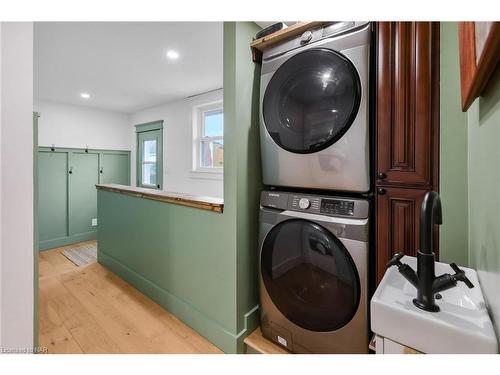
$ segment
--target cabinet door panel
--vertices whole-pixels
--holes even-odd
[[[433,89],[435,64],[438,60],[435,46],[438,30],[435,24],[427,22],[380,22],[377,28],[377,83],[376,87],[377,113],[376,118],[377,126],[377,175],[379,184],[409,184],[416,186],[428,187],[432,185],[433,140],[434,130],[438,125],[434,115],[437,92]]]
[[[70,175],[70,208],[69,212],[70,216],[70,235],[87,233],[96,230],[92,225],[91,219],[97,218],[97,191],[94,185],[98,184],[99,172],[98,153],[73,152],[70,157],[70,169],[72,172]]]
[[[419,227],[420,210],[423,199],[427,191],[419,189],[393,188],[382,188],[382,194],[378,192],[376,198],[376,234],[377,256],[377,284],[385,273],[387,261],[396,253],[402,251],[407,255],[416,256],[416,252],[419,246]]]
[[[101,183],[112,184],[130,185],[130,181],[129,177],[130,173],[130,169],[129,154],[123,154],[103,153],[101,157],[101,164],[100,168],[101,174]]]
[[[47,241],[65,237],[68,235],[67,208],[67,152],[38,152],[38,234],[40,243]]]

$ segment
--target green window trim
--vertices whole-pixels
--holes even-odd
[[[162,130],[163,128],[163,120],[158,120],[156,121],[135,125],[136,131],[137,133],[155,130]]]

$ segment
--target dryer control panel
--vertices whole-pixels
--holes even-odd
[[[264,191],[261,195],[261,206],[266,207],[284,210],[290,210],[322,215],[339,217],[362,218],[367,218],[369,213],[369,204],[367,200],[350,198],[346,198],[327,196],[309,195],[293,193],[273,191]]]

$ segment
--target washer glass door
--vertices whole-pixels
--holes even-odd
[[[272,77],[265,91],[263,102],[263,113],[264,123],[269,134],[278,145],[288,151],[296,153],[310,153],[317,152],[326,148],[333,144],[345,134],[354,120],[358,111],[361,95],[361,86],[359,76],[356,69],[349,59],[337,51],[326,49],[311,49],[295,55],[282,64]]]
[[[307,330],[324,332],[337,330],[348,323],[355,314],[359,304],[360,294],[360,282],[354,261],[340,240],[329,231],[316,223],[300,219],[292,219],[280,223],[271,229],[263,242],[261,256],[261,275],[266,289],[272,301],[284,316],[293,323]]]

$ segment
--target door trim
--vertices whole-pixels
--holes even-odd
[[[135,125],[136,131],[137,133],[149,131],[158,130],[162,130],[164,121],[162,120],[158,120],[156,121],[148,122]]]
[[[135,125],[136,129],[136,182],[136,187],[147,188],[158,190],[162,190],[163,186],[163,130],[163,120],[159,120],[157,121]],[[140,166],[141,162],[140,149],[140,145],[139,138],[141,133],[146,133],[150,131],[159,131],[160,133],[158,149],[160,150],[160,156],[157,160],[157,179],[157,188],[151,187],[141,186],[141,170]]]

